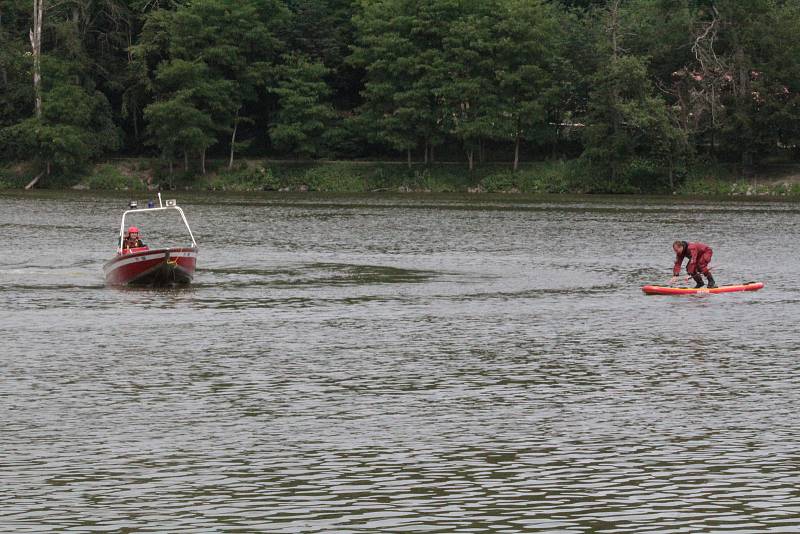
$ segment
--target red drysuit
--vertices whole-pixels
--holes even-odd
[[[692,275],[698,273],[708,275],[708,265],[712,257],[713,252],[710,247],[702,243],[691,243],[683,242],[684,246],[682,252],[676,256],[673,272],[675,276],[679,275],[684,258],[689,258],[689,262],[686,269],[688,274]]]

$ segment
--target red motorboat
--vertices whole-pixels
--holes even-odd
[[[131,209],[125,211],[122,217],[117,252],[103,267],[107,284],[117,286],[137,286],[160,287],[190,284],[194,275],[198,250],[196,242],[182,209],[176,205],[175,200],[166,200],[166,206],[161,204],[161,198],[159,193],[159,207],[136,209],[136,203],[131,203]],[[126,246],[125,235],[125,224],[126,216],[139,213],[156,214],[163,213],[170,210],[177,211],[187,230],[191,243],[184,246],[152,248],[145,246],[130,248]]]

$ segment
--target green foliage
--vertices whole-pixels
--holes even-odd
[[[309,169],[304,176],[304,181],[312,191],[331,192],[362,192],[367,190],[367,185],[363,176],[359,173],[343,172],[340,168],[324,166],[316,166]]]
[[[280,188],[280,184],[269,168],[260,165],[252,168],[245,167],[229,171],[225,171],[211,175],[203,182],[202,186],[213,191],[229,191],[233,192],[258,191],[274,191]]]
[[[510,171],[504,171],[502,172],[488,175],[481,180],[481,185],[486,192],[494,193],[499,192],[509,192],[520,191],[520,184],[522,180],[522,175],[516,175]]]
[[[683,182],[676,187],[675,193],[682,195],[725,196],[742,196],[780,194],[790,194],[795,186],[776,183],[772,180],[760,180],[756,178],[745,179],[740,176],[735,166],[726,165],[710,162],[698,162]]]
[[[329,72],[323,65],[300,55],[288,55],[283,57],[284,63],[279,70],[278,85],[271,90],[278,96],[279,108],[270,127],[270,132],[274,145],[280,149],[294,152],[302,157],[312,157],[321,154],[323,143],[323,135],[334,118],[334,110],[326,100],[329,94],[329,89],[322,79]]]
[[[45,166],[49,163],[56,171],[65,172],[71,172],[84,168],[92,154],[93,140],[89,132],[78,127],[70,125],[54,125],[32,118],[6,128],[0,134],[0,143],[18,160],[30,158]]]
[[[361,72],[351,67],[347,61],[351,51],[351,46],[355,41],[355,28],[352,15],[358,10],[358,0],[286,0],[286,5],[290,13],[283,32],[286,42],[286,49],[321,63],[333,74],[326,77],[332,93],[332,99],[336,101],[338,109],[352,109],[358,105],[361,86]]]
[[[271,165],[270,167],[279,183],[278,189],[335,192],[362,192],[371,190],[374,186],[374,174],[381,175],[380,166],[351,164],[346,162],[332,162],[321,164],[295,164]]]
[[[416,167],[410,170],[407,166],[398,164],[390,165],[378,163],[327,162],[318,164],[284,164],[271,166],[282,188],[295,191],[300,190],[336,192],[403,191],[438,192],[465,191],[473,183],[465,166],[452,166]]]
[[[676,193],[681,195],[696,196],[790,196],[795,197],[800,195],[800,183],[779,183],[761,182],[754,180],[735,179],[730,177],[725,179],[701,178],[694,178],[687,181],[677,188]]]
[[[641,157],[652,161],[661,148],[668,153],[677,145],[674,141],[678,136],[667,116],[666,108],[662,100],[655,96],[647,76],[646,67],[641,59],[631,56],[612,56],[606,67],[595,79],[595,88],[592,92],[587,120],[589,124],[584,133],[585,147],[584,156],[592,165],[597,173],[607,176],[611,182],[619,180],[622,187],[626,182],[625,175],[634,158]]]
[[[491,172],[481,179],[480,184],[483,191],[494,193],[511,193],[515,192],[528,193],[543,193],[554,194],[581,191],[578,176],[579,170],[577,161],[567,162],[559,161],[557,162],[543,162],[525,165],[515,172],[506,170]]]
[[[427,46],[423,53],[411,37],[418,19],[411,14],[415,6],[390,0],[381,0],[365,4],[362,11],[354,17],[357,30],[357,43],[349,60],[352,65],[365,71],[362,95],[364,102],[359,110],[366,137],[371,141],[383,143],[395,150],[407,150],[416,146],[418,139],[416,122],[430,111],[427,103],[419,100],[415,85],[423,83],[425,77],[416,64],[425,53],[432,73],[441,62],[438,52],[435,32],[449,19],[441,18],[443,24],[429,26],[425,36]],[[420,17],[424,16],[426,6],[420,6]],[[430,90],[435,91],[435,83]],[[430,3],[433,7],[439,3]]]
[[[0,145],[6,158],[20,160],[32,160],[38,163],[43,170],[59,173],[71,173],[82,169],[92,160],[119,147],[119,132],[113,121],[111,109],[107,99],[100,91],[94,90],[91,83],[80,83],[80,77],[76,75],[76,61],[59,61],[54,58],[45,58],[42,63],[44,72],[49,75],[42,91],[42,118],[29,117],[0,130]]]
[[[146,190],[145,184],[139,178],[125,174],[118,168],[109,164],[97,166],[92,173],[81,180],[81,183],[90,189],[97,190]]]
[[[496,44],[493,53],[496,57],[494,74],[496,89],[500,96],[496,117],[498,128],[496,138],[513,140],[520,138],[539,144],[551,139],[556,130],[547,123],[552,116],[559,117],[557,109],[571,88],[574,75],[566,60],[566,38],[563,21],[554,5],[536,0],[519,0],[508,2],[507,7],[492,29],[493,40]],[[563,19],[570,20],[569,14],[562,14]]]
[[[95,190],[144,190],[146,183],[144,177],[153,176],[162,186],[228,192],[289,191],[313,191],[343,193],[379,192],[385,191],[398,192],[462,193],[467,192],[541,194],[589,193],[621,194],[636,193],[670,193],[679,195],[752,196],[800,197],[800,182],[761,176],[742,179],[734,167],[701,163],[672,190],[667,189],[664,176],[648,174],[656,167],[644,160],[634,162],[626,171],[624,180],[612,181],[601,175],[593,174],[583,160],[551,161],[523,164],[517,172],[510,171],[507,165],[485,165],[470,174],[466,165],[415,166],[412,170],[401,164],[334,162],[310,164],[264,162],[238,163],[232,171],[220,160],[210,162],[211,172],[199,180],[190,172],[170,175],[158,160],[117,160],[113,163],[96,166],[90,173],[76,172],[54,176],[45,183],[47,187],[69,187],[75,184]],[[0,167],[0,188],[21,188],[37,174],[34,166],[19,165]]]
[[[37,173],[34,170],[30,165],[18,165],[20,164],[12,166],[0,166],[0,189],[21,189],[31,181]]]
[[[138,156],[152,147],[166,159],[238,156],[242,151],[259,157],[417,159],[403,169],[387,166],[373,174],[354,169],[309,174],[280,187],[361,190],[401,187],[411,190],[456,190],[478,186],[490,191],[666,191],[688,186],[697,156],[751,171],[778,154],[800,159],[800,3],[780,0],[676,0],[485,0],[433,0],[422,2],[395,0],[120,0],[47,2],[41,63],[43,116],[34,118],[29,0],[4,0],[0,12],[0,159],[34,161],[38,168],[73,176],[114,151]],[[544,158],[580,156],[582,170],[542,179],[527,164]],[[450,160],[468,157],[471,174],[465,177],[417,166],[419,160],[432,161],[433,154]],[[500,172],[490,164],[499,143],[507,165]],[[259,188],[259,180],[240,176],[229,179]],[[190,185],[200,165],[192,163],[184,179]],[[516,173],[506,173],[518,153],[522,164]]]
[[[152,104],[145,109],[145,118],[148,122],[147,131],[152,143],[159,147],[164,157],[168,159],[172,159],[182,152],[199,152],[204,150],[214,142],[214,138],[207,133],[212,129],[213,123],[210,116],[196,108],[185,95],[179,95],[172,99]]]
[[[466,190],[470,183],[468,169],[460,168],[455,171],[435,168],[426,168],[419,170],[414,170],[413,175],[403,176],[400,177],[400,186],[390,187],[402,191],[444,193],[455,192],[462,192]],[[408,172],[404,170],[404,174]]]
[[[662,170],[659,166],[657,161],[650,159],[639,157],[629,162],[624,173],[623,182],[631,187],[633,192],[637,192],[656,191],[660,189],[666,189],[668,184]]]
[[[213,117],[223,115],[232,105],[230,97],[232,86],[225,80],[209,79],[209,67],[202,62],[176,59],[160,63],[157,69],[154,85],[163,99],[147,106],[144,110],[144,117],[147,122],[146,131],[149,143],[158,147],[163,157],[170,160],[182,153],[186,155],[202,153],[217,140],[213,133],[219,129]]]
[[[134,102],[151,88],[158,101],[145,107],[144,112],[150,144],[155,145],[166,158],[174,158],[179,152],[204,154],[207,148],[222,141],[222,135],[232,131],[244,104],[257,99],[257,88],[264,84],[281,45],[274,31],[284,18],[286,12],[279,0],[199,0],[179,5],[174,11],[154,10],[146,18],[140,44],[133,48],[140,83],[137,90],[128,93],[128,101]],[[182,124],[176,120],[161,121],[168,118],[171,110],[189,121]]]
[[[494,42],[492,34],[493,13],[496,7],[493,2],[486,2],[481,9],[473,13],[466,13],[454,21],[445,39],[445,61],[452,65],[455,74],[443,90],[446,122],[451,134],[459,140],[466,151],[471,163],[473,151],[478,148],[482,140],[500,138],[505,125],[500,110],[501,99],[494,82]]]
[[[7,0],[0,10],[2,21],[0,25],[0,128],[11,125],[33,114],[33,88],[30,80],[31,58],[25,54],[30,50],[30,46],[24,39],[27,20],[27,13],[30,8],[30,2],[25,2],[23,7],[22,0]]]

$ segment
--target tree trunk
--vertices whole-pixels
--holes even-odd
[[[515,149],[514,154],[513,171],[515,172],[518,170],[519,158],[520,141],[520,137],[518,134],[515,139]]]
[[[750,71],[749,67],[746,63],[744,49],[740,44],[737,44],[735,52],[735,61],[737,69],[738,81],[735,91],[737,97],[737,106],[745,107],[752,104],[752,90],[749,75]],[[754,159],[750,141],[751,133],[750,131],[743,132],[747,136],[744,140],[743,147],[741,154],[741,161],[743,174],[748,173],[752,166]]]
[[[711,91],[712,91],[711,112],[712,122],[711,133],[710,153],[714,158],[716,154],[716,135],[715,135],[717,126],[716,123],[716,105],[716,93],[715,88],[712,84]]]
[[[432,165],[435,161],[434,154],[434,146],[432,143],[430,146],[430,162]]]
[[[236,115],[234,121],[234,126],[231,139],[230,146],[230,154],[228,166],[229,171],[232,168],[234,160],[234,155],[235,143],[238,126],[238,115],[239,111],[237,108]]]
[[[428,162],[428,150],[429,144],[427,140],[426,139],[424,146],[424,157],[423,161],[426,166],[427,166]]]
[[[669,178],[670,192],[674,191],[674,166],[673,159],[671,156],[669,159]]]
[[[409,147],[407,150],[407,163],[409,170],[412,166],[412,161],[411,150]]]
[[[608,28],[606,29],[611,33],[612,47],[612,56],[615,60],[620,53],[620,50],[618,42],[619,20],[620,16],[620,6],[621,0],[613,0],[609,6],[611,20]]]
[[[133,53],[131,47],[133,44],[132,34],[132,30],[130,26],[128,26],[127,38],[128,44],[127,50],[128,62],[129,64],[133,62]]]
[[[561,127],[559,123],[561,123],[563,119],[560,110],[556,114],[556,125],[554,129],[554,137],[552,145],[551,157],[554,161],[558,159],[559,156],[558,151],[561,133]]]
[[[473,149],[471,149],[467,151],[467,157],[469,166],[469,170],[472,171],[474,168],[474,153]]]
[[[36,184],[39,180],[45,173],[45,171],[43,171],[39,174],[28,183],[25,187],[26,190],[28,190],[35,186]]]
[[[32,49],[33,63],[33,79],[35,102],[35,116],[41,119],[42,111],[41,80],[41,53],[42,31],[42,25],[44,13],[44,0],[34,0],[33,7],[33,28],[30,29],[29,34]]]
[[[611,18],[608,30],[610,32],[612,41],[612,62],[615,62],[620,54],[618,40],[620,0],[615,0],[609,5]],[[616,84],[611,92],[611,104],[613,116],[612,119],[612,135],[616,138],[619,134],[622,128],[622,123],[619,110],[620,108],[620,91]],[[616,183],[617,173],[617,161],[613,160],[611,165],[612,177],[612,181]]]
[[[206,168],[205,164],[206,158],[206,150],[205,147],[202,151],[201,158],[201,171],[204,176],[206,173]]]
[[[133,103],[132,115],[133,117],[134,137],[138,142],[139,138],[138,115],[138,107],[134,96]]]
[[[135,92],[134,95],[131,99],[131,113],[133,121],[134,135],[134,139],[138,141],[139,139],[138,114],[138,107]],[[133,60],[133,54],[131,48],[133,45],[132,32],[129,25],[127,35],[127,45],[128,43],[127,51],[128,65],[132,64]]]
[[[188,172],[188,155],[186,151],[184,151],[184,171],[187,172]]]
[[[41,79],[41,55],[42,25],[44,13],[44,0],[34,0],[33,7],[33,28],[29,29],[29,37],[32,49],[33,63],[33,80],[35,103],[35,115],[38,120],[42,115]],[[44,174],[50,175],[50,162],[46,162],[46,171],[42,172],[26,185],[25,189],[28,190],[35,186]],[[4,87],[7,83],[7,75],[5,70],[3,70],[3,77]]]

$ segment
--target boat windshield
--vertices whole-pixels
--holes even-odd
[[[135,209],[126,211],[123,215],[120,234],[117,247],[121,248],[122,243],[127,234],[128,227],[134,226],[139,229],[139,238],[148,249],[196,246],[196,242],[183,212],[178,206],[145,209]]]

